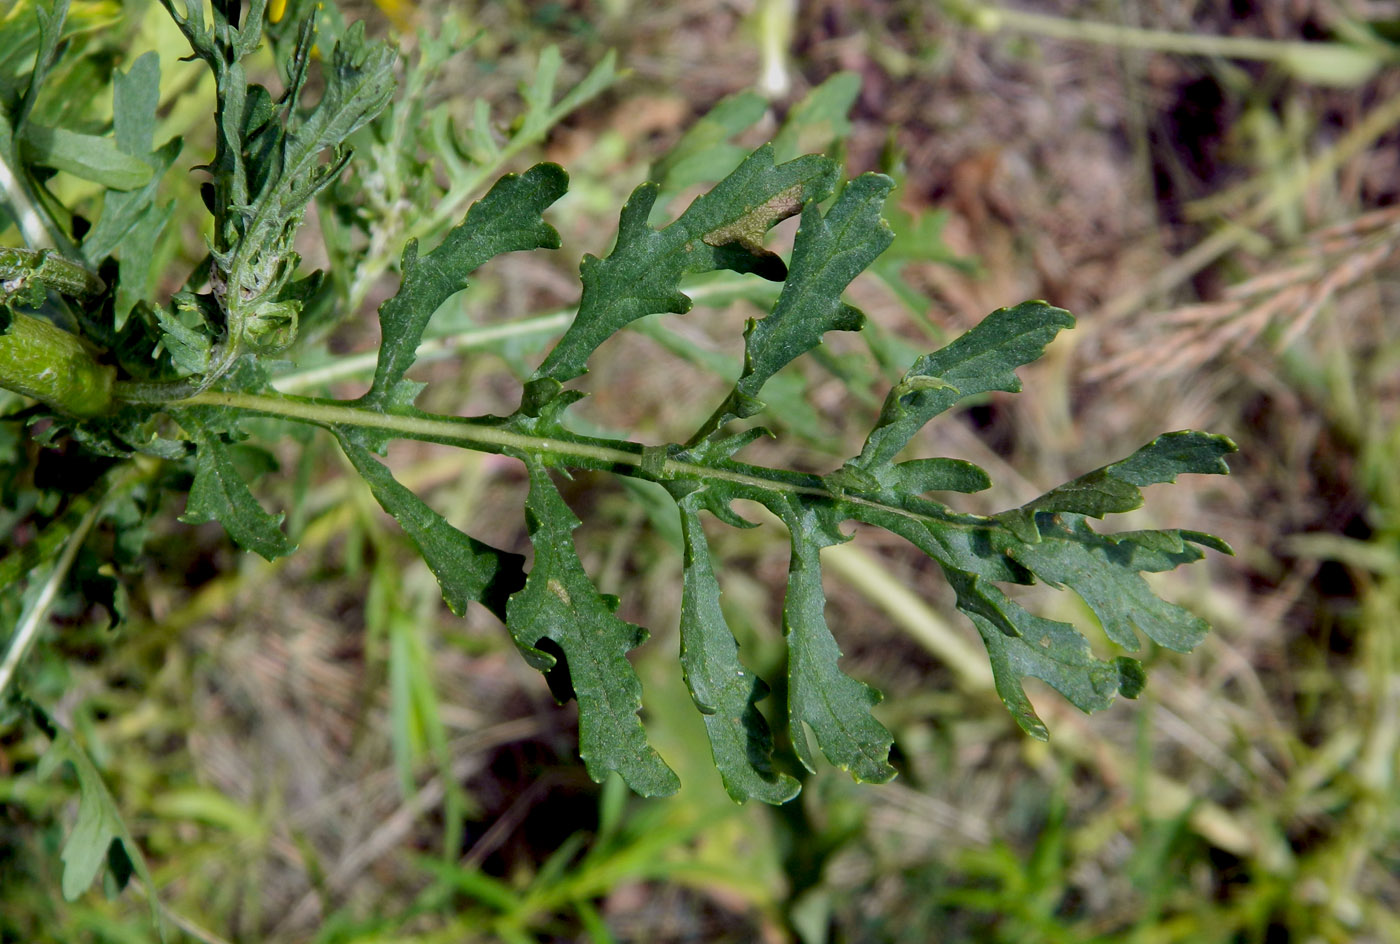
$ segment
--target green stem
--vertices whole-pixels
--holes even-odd
[[[669,459],[655,463],[639,444],[619,443],[622,448],[530,435],[465,419],[431,415],[408,416],[380,413],[345,403],[209,390],[169,405],[174,406],[216,406],[251,411],[326,426],[348,426],[384,430],[405,438],[450,443],[494,454],[515,451],[559,458],[583,466],[640,470],[644,466],[658,478],[665,479],[697,475],[770,489],[777,488],[797,494],[828,496],[832,493],[818,485],[804,485]]]
[[[741,470],[656,456],[656,451],[635,443],[619,442],[614,446],[527,434],[470,419],[427,414],[411,416],[379,413],[344,401],[332,401],[220,391],[204,391],[167,406],[211,406],[254,412],[329,427],[344,426],[383,430],[403,438],[449,444],[495,454],[527,453],[556,460],[565,465],[609,471],[659,482],[694,479],[725,482],[762,491],[836,499],[919,520],[935,517],[940,524],[953,527],[986,527],[992,519],[943,509],[933,515],[927,507],[919,512],[846,493],[838,495],[816,475],[800,476],[788,471],[747,465]]]
[[[12,161],[5,152],[13,149],[4,146],[3,136],[6,132],[0,131],[0,198],[20,232],[21,239],[29,246],[44,246],[51,242],[49,234],[51,227],[47,227],[34,201],[29,196],[20,170],[10,166]],[[10,145],[14,144],[11,136]]]
[[[179,400],[186,399],[200,392],[201,386],[187,381],[144,381],[120,380],[113,385],[113,398],[127,403],[147,405],[160,405]]]

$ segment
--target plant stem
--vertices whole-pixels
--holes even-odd
[[[467,420],[433,415],[408,416],[380,413],[344,402],[266,396],[234,392],[207,391],[176,402],[171,406],[215,406],[252,411],[327,426],[348,426],[386,430],[405,438],[449,442],[478,450],[498,453],[508,449],[550,454],[604,464],[641,465],[642,459],[641,446],[635,452],[524,434]]]
[[[0,200],[4,203],[20,232],[23,242],[30,247],[41,248],[51,245],[49,233],[34,203],[26,192],[21,177],[10,166],[4,154],[4,149],[0,147]]]
[[[930,517],[930,510],[915,511],[850,494],[838,494],[826,486],[821,477],[753,466],[736,469],[658,457],[641,444],[620,442],[613,446],[533,435],[470,419],[427,414],[412,416],[381,413],[346,402],[219,391],[208,391],[168,404],[172,406],[208,406],[245,410],[328,427],[347,426],[384,430],[403,438],[445,443],[491,453],[525,453],[551,457],[573,467],[599,469],[661,482],[680,479],[718,480],[771,492],[841,500],[920,520]],[[982,516],[957,513],[945,508],[934,515],[942,525],[985,527],[991,520]]]

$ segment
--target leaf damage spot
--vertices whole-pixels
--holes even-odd
[[[756,255],[762,255],[767,253],[762,244],[766,232],[775,224],[800,212],[803,205],[803,188],[801,184],[795,184],[774,195],[762,204],[754,207],[749,207],[736,219],[703,235],[702,240],[705,244],[715,247],[738,244]]]
[[[572,607],[572,601],[570,595],[567,590],[560,581],[555,578],[550,578],[546,584],[547,589],[560,599],[563,604],[567,607]]]

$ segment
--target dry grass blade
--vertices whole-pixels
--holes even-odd
[[[1146,378],[1164,380],[1205,368],[1209,364],[1239,356],[1261,343],[1276,354],[1291,347],[1316,323],[1319,313],[1341,294],[1363,283],[1396,259],[1400,249],[1400,208],[1369,213],[1316,231],[1280,261],[1226,290],[1221,301],[1184,306],[1142,320],[1113,340],[1120,350],[1085,369],[1085,380],[1121,384]]]

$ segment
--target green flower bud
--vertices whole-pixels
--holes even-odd
[[[111,410],[115,368],[98,362],[94,348],[80,338],[42,319],[19,313],[11,313],[8,329],[0,333],[0,386],[38,400],[59,411],[75,417],[93,417]]]

